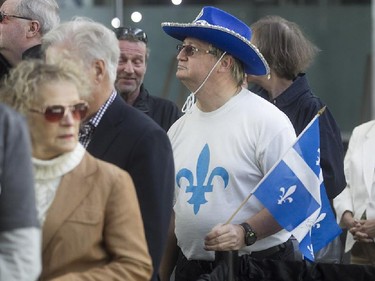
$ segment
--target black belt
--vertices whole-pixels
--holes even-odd
[[[279,245],[274,246],[264,250],[259,251],[255,251],[251,252],[250,256],[253,258],[258,259],[262,259],[267,258],[281,251],[285,250],[289,241],[286,242]]]

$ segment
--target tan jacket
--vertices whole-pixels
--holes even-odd
[[[345,211],[350,211],[354,214],[354,218],[360,220],[369,203],[373,182],[375,162],[375,121],[370,121],[355,128],[350,139],[348,150],[346,154],[344,163],[345,169],[345,174],[347,182],[347,187],[333,200],[337,217],[339,223]],[[346,252],[351,249],[355,242],[352,235],[348,232],[345,249]]]
[[[148,252],[142,221],[134,185],[129,175],[125,172],[113,165],[94,158],[86,152],[83,160],[74,170],[63,177],[55,198],[48,212],[43,228],[43,244],[42,248],[43,268],[40,280],[99,280],[103,281],[126,280],[149,280],[152,272],[151,259]]]

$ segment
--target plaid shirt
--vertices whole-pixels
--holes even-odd
[[[79,142],[87,149],[88,145],[92,139],[92,137],[96,128],[99,124],[101,119],[108,108],[112,103],[116,97],[117,93],[114,90],[111,95],[107,101],[101,107],[96,114],[92,117],[86,122],[82,123],[79,132]]]

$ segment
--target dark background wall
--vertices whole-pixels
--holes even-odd
[[[343,137],[347,139],[354,127],[370,119],[370,85],[372,76],[370,68],[371,46],[371,4],[363,0],[364,4],[357,1],[319,1],[309,0],[291,1],[255,0],[251,1],[233,0],[231,1],[215,1],[226,4],[217,4],[216,6],[232,13],[245,22],[250,24],[262,16],[268,14],[276,14],[298,23],[310,38],[321,50],[315,62],[308,71],[310,82],[314,92],[328,104],[337,120],[342,131]],[[165,97],[173,100],[181,106],[188,93],[184,86],[175,77],[176,52],[175,47],[177,41],[167,36],[161,29],[160,24],[165,21],[191,22],[197,15],[204,4],[176,6],[159,4],[147,5],[132,5],[124,4],[124,24],[129,24],[142,28],[148,34],[151,53],[145,84],[152,94]],[[68,20],[75,16],[86,16],[102,23],[111,28],[110,23],[115,14],[115,0],[101,1],[85,0],[93,3],[86,6],[72,8],[71,5],[61,9],[61,15],[62,21]],[[137,10],[143,13],[143,20],[135,25],[130,22],[130,14]],[[197,3],[206,3],[199,1],[189,1]],[[130,0],[123,3],[135,2]]]
[[[310,38],[321,50],[315,62],[308,71],[311,85],[315,93],[325,101],[331,109],[339,124],[344,136],[348,135],[355,126],[370,119],[369,87],[370,83],[371,25],[371,11],[370,6],[354,6],[346,7],[338,6],[314,7],[288,6],[278,7],[270,6],[252,7],[252,5],[236,6],[230,5],[218,6],[234,14],[245,22],[250,24],[262,16],[268,14],[276,14],[298,23]],[[197,15],[202,6],[190,6],[185,8],[175,7],[155,7],[141,8],[145,18],[139,26],[149,34],[151,51],[151,59],[149,63],[146,84],[153,94],[167,97],[181,104],[187,95],[185,88],[175,79],[175,46],[177,41],[164,34],[160,27],[160,23],[164,21],[191,22]],[[124,11],[125,18],[134,10],[130,7]]]

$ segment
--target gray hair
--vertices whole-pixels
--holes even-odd
[[[55,45],[60,45],[67,49],[72,56],[82,59],[84,65],[87,69],[94,60],[103,60],[106,66],[111,84],[114,84],[116,76],[117,67],[120,54],[119,44],[114,32],[103,25],[88,18],[78,17],[70,21],[61,24],[46,34],[42,39],[42,48],[45,52],[48,47]]]
[[[55,27],[60,23],[59,10],[59,6],[55,0],[20,0],[19,4],[15,8],[15,13],[22,16],[32,18],[30,19],[37,20],[40,24],[40,32],[42,36]]]

